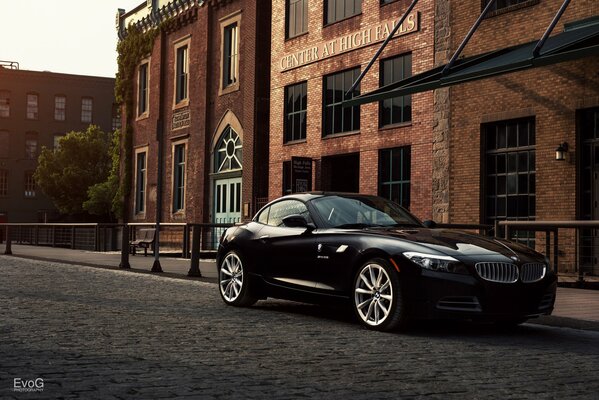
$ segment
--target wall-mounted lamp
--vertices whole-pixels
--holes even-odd
[[[555,150],[555,154],[556,160],[560,161],[564,161],[566,158],[566,154],[568,150],[568,146],[567,142],[563,142],[563,143],[559,145],[557,149]]]

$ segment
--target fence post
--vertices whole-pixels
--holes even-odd
[[[558,245],[558,228],[553,229],[554,237],[554,271],[557,275],[558,273],[558,254],[559,250]]]
[[[94,248],[96,252],[100,251],[100,247],[99,243],[100,237],[100,231],[99,224],[96,224],[95,229],[95,243]]]
[[[129,249],[130,251],[129,242],[129,233],[128,224],[124,222],[123,226],[121,242],[121,260],[118,268],[127,269],[131,268],[129,261]]]
[[[11,239],[9,227],[10,226],[6,225],[6,245],[4,254],[7,255],[12,255],[11,243]]]
[[[190,268],[188,272],[188,276],[198,277],[202,277],[199,267],[200,246],[201,228],[197,225],[193,225],[192,241],[191,256],[191,261]]]
[[[34,228],[34,242],[35,246],[38,246],[39,244],[39,227],[37,224]]]
[[[71,249],[75,249],[75,245],[76,241],[75,240],[75,234],[76,234],[75,230],[75,226],[74,225],[71,229]]]
[[[186,224],[183,228],[183,234],[182,253],[182,258],[189,258],[189,224]]]

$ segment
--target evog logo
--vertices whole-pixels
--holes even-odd
[[[44,382],[42,378],[38,378],[34,380],[25,380],[21,378],[14,378],[13,385],[13,391],[18,392],[40,392],[44,390]]]

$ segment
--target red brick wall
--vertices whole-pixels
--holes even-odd
[[[481,152],[481,123],[504,120],[534,115],[536,126],[536,220],[569,220],[576,219],[577,190],[576,185],[577,163],[576,156],[576,110],[599,105],[599,76],[597,72],[599,56],[504,75],[451,87],[451,114],[450,223],[475,223],[484,222],[481,212]],[[538,4],[515,11],[502,14],[484,20],[479,30],[466,48],[465,55],[472,55],[499,48],[532,41],[540,37],[561,4],[562,0],[541,0]],[[452,2],[452,19],[453,43],[455,48],[472,24],[477,15],[471,10],[480,10],[480,0]],[[564,23],[599,14],[599,3],[594,0],[571,2],[568,9],[555,29],[554,34],[562,32]],[[560,249],[564,255],[562,262],[570,265],[573,261],[574,235],[560,237]],[[555,161],[555,150],[561,142],[567,142],[569,146],[566,162]]]
[[[268,150],[263,142],[256,145],[256,132],[266,135],[268,128],[268,97],[269,73],[257,74],[260,64],[269,63],[269,46],[257,46],[256,26],[263,26],[270,21],[270,6],[262,4],[259,12],[255,1],[242,0],[227,2],[223,5],[208,3],[198,7],[196,20],[165,33],[165,47],[162,53],[160,35],[156,40],[151,56],[149,113],[148,117],[134,121],[133,147],[148,146],[147,173],[147,192],[146,213],[137,216],[133,214],[135,189],[132,185],[130,209],[133,221],[155,221],[157,190],[158,145],[156,138],[160,100],[164,111],[162,124],[164,128],[163,161],[162,222],[211,222],[212,189],[210,176],[212,172],[211,153],[216,128],[227,111],[233,112],[241,123],[243,130],[243,184],[242,203],[252,203],[254,196],[265,196],[268,180],[254,178],[255,173],[266,166],[266,154]],[[221,51],[221,31],[219,20],[242,9],[240,28],[240,89],[224,95],[219,94]],[[189,127],[172,130],[172,115],[181,109],[173,109],[175,56],[174,51],[176,41],[189,36],[189,88],[188,93],[191,122]],[[187,140],[185,207],[183,212],[172,213],[173,189],[172,143],[179,140]],[[162,101],[160,95],[161,64],[164,68]],[[136,171],[133,163],[133,177]]]
[[[412,121],[409,125],[392,129],[378,129],[378,102],[361,106],[360,134],[323,139],[321,135],[322,125],[322,96],[323,76],[357,66],[363,70],[380,45],[380,42],[281,73],[279,60],[284,56],[312,46],[323,41],[335,39],[344,35],[402,15],[410,2],[404,0],[381,6],[379,0],[363,0],[362,5],[362,14],[323,28],[323,1],[309,1],[308,33],[285,41],[285,1],[273,2],[272,30],[271,99],[269,175],[269,198],[275,198],[282,193],[282,164],[293,156],[311,157],[316,160],[314,165],[318,170],[322,156],[360,152],[360,192],[376,194],[378,190],[378,149],[412,145],[411,210],[421,218],[430,218],[432,211],[431,197],[432,175],[432,118],[433,96],[431,92],[420,93],[412,96]],[[420,13],[420,31],[393,39],[385,49],[380,59],[411,52],[413,65],[412,70],[414,74],[433,68],[434,46],[434,1],[424,0],[414,9]],[[307,142],[283,145],[283,103],[285,86],[301,81],[308,81]],[[377,61],[361,83],[361,93],[367,93],[379,87],[379,69]],[[315,189],[320,189],[317,178]]]

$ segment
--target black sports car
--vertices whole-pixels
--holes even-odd
[[[451,318],[482,319],[510,325],[521,323],[529,318],[553,312],[557,277],[549,268],[545,257],[529,248],[512,242],[451,230],[426,228],[419,220],[397,204],[376,196],[333,193],[307,193],[286,196],[271,202],[261,209],[251,222],[227,229],[221,238],[217,259],[220,294],[226,304],[238,306],[249,306],[259,299],[271,297],[311,302],[345,301],[351,304],[359,320],[369,327],[381,330],[401,328],[412,318]]]

